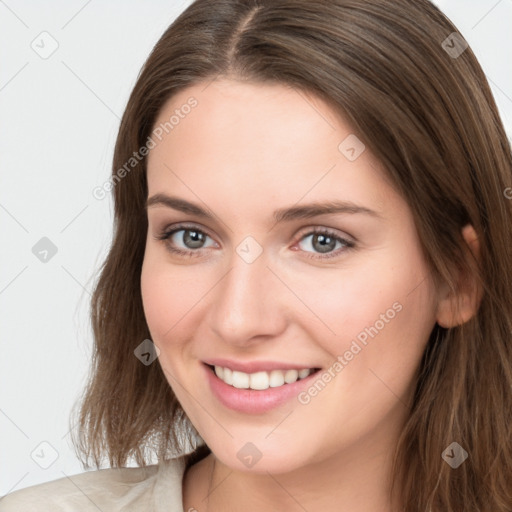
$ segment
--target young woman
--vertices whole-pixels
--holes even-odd
[[[197,0],[164,32],[144,66],[125,109],[116,145],[111,183],[115,200],[115,235],[92,301],[95,348],[91,379],[80,408],[77,452],[97,470],[16,491],[0,501],[0,511],[226,511],[503,512],[512,510],[512,338],[512,162],[511,149],[485,76],[472,52],[450,21],[427,0],[282,0]],[[123,468],[132,457],[140,468]],[[98,470],[105,457],[112,467]]]

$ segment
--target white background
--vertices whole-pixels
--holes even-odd
[[[0,247],[0,346],[0,494],[83,471],[70,442],[69,413],[86,380],[91,352],[91,335],[88,312],[92,283],[108,249],[112,228],[112,202],[110,196],[98,201],[92,194],[93,188],[107,182],[120,118],[141,66],[161,34],[190,1],[132,1],[56,0],[20,2],[0,0],[0,170],[1,174],[0,209],[2,236]],[[490,82],[510,138],[512,130],[512,0],[436,0],[436,4],[448,15],[475,52]],[[58,43],[58,49],[47,59],[41,58],[30,46],[46,30]],[[47,237],[57,246],[57,253],[45,264],[35,257],[31,248],[43,237]],[[51,463],[55,455],[56,459],[46,470],[39,466]]]

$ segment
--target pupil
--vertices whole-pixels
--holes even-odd
[[[196,248],[201,247],[202,243],[203,245],[204,239],[203,234],[196,231],[186,230],[184,234],[184,241],[186,245],[190,245],[192,249],[193,248]]]
[[[324,253],[328,252],[333,249],[334,249],[335,243],[336,241],[332,238],[330,236],[326,236],[322,234],[318,234],[320,235],[315,235],[313,239],[313,245],[315,249],[322,253]],[[315,247],[315,242],[319,241],[320,243],[319,247]]]

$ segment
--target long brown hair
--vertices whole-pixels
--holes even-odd
[[[447,329],[435,324],[421,363],[413,403],[396,450],[394,474],[406,511],[476,511],[501,512],[512,511],[512,254],[511,248],[512,202],[506,192],[512,184],[512,151],[485,76],[471,48],[465,48],[455,26],[428,0],[196,0],[164,32],[143,67],[125,109],[116,141],[112,175],[115,206],[114,238],[91,300],[94,351],[90,379],[80,407],[75,447],[86,467],[91,458],[98,468],[105,455],[113,467],[124,466],[132,456],[139,465],[146,465],[153,454],[160,459],[182,453],[187,442],[197,434],[185,415],[158,364],[144,365],[134,356],[134,349],[150,335],[142,307],[140,278],[148,224],[144,206],[147,198],[146,158],[141,158],[120,178],[119,170],[147,143],[163,104],[181,89],[222,76],[259,83],[280,82],[321,97],[348,120],[359,137],[384,165],[388,177],[406,200],[412,212],[423,249],[434,276],[457,294],[460,283],[455,277],[462,271],[476,276],[484,292],[477,313],[467,323]],[[469,222],[474,226],[480,245],[479,261],[467,257],[460,229]],[[443,460],[442,453],[455,441],[467,451],[469,458],[455,470]],[[189,464],[205,456],[210,450],[203,445],[191,453]]]

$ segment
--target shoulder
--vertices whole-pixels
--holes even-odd
[[[157,502],[157,494],[170,494],[177,505],[182,504],[181,485],[185,465],[182,457],[145,467],[129,468],[115,468],[95,470],[75,475],[67,476],[48,482],[32,486],[10,493],[0,499],[0,512],[99,512],[124,512],[141,510],[158,512],[158,506],[150,506]],[[177,507],[175,512],[182,512]]]

